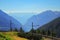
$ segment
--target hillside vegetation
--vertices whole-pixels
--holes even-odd
[[[17,32],[0,32],[0,40],[28,40],[24,38],[22,38],[17,36]]]

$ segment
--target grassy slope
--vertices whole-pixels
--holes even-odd
[[[22,38],[17,36],[16,33],[18,32],[0,32],[0,40],[27,40],[29,39]]]
[[[27,40],[29,39],[19,37],[15,34],[17,34],[17,32],[0,32],[0,40]],[[51,40],[53,39],[43,37],[43,40]]]

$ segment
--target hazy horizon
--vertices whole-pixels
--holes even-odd
[[[43,11],[48,10],[60,11],[60,7],[59,3],[60,5],[60,0],[0,0],[0,9],[6,12],[7,13],[19,13],[17,12],[22,13],[20,12],[27,13],[25,12],[29,13],[33,13],[31,12],[35,13],[39,13]]]
[[[60,11],[60,0],[0,0],[0,10],[2,10],[13,17],[19,21],[23,24],[25,24],[28,19],[34,15],[36,15],[43,12],[47,10],[58,11]],[[26,15],[26,13],[27,13],[27,14]]]

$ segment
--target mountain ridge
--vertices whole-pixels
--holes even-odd
[[[60,37],[60,30],[59,32],[60,28],[60,17],[57,18],[46,24],[37,29],[38,30],[39,28],[40,31],[43,30],[46,32],[48,29],[51,33],[53,29],[53,33],[54,32],[57,34],[54,36],[59,37]]]
[[[23,25],[20,23],[14,18],[7,14],[1,10],[0,11],[0,31],[9,31],[10,30],[10,26],[11,26],[13,30],[16,28],[19,30],[19,28]],[[14,22],[12,23],[10,24],[10,22]]]
[[[24,26],[25,27],[24,30],[26,27],[26,31],[29,30],[30,31],[32,27],[32,21],[34,25],[40,25],[33,28],[36,29],[45,24],[48,23],[56,18],[60,17],[58,16],[60,13],[55,13],[55,11],[47,10],[49,11],[45,11],[37,15],[33,16],[30,18],[28,20]],[[28,25],[29,25],[29,26],[28,27]]]

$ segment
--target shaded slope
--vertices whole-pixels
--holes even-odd
[[[56,37],[60,37],[60,17],[58,18],[57,18],[50,22],[44,25],[37,29],[42,30],[46,30],[44,31],[50,30],[52,33],[52,29],[54,33],[55,32],[56,33]]]

